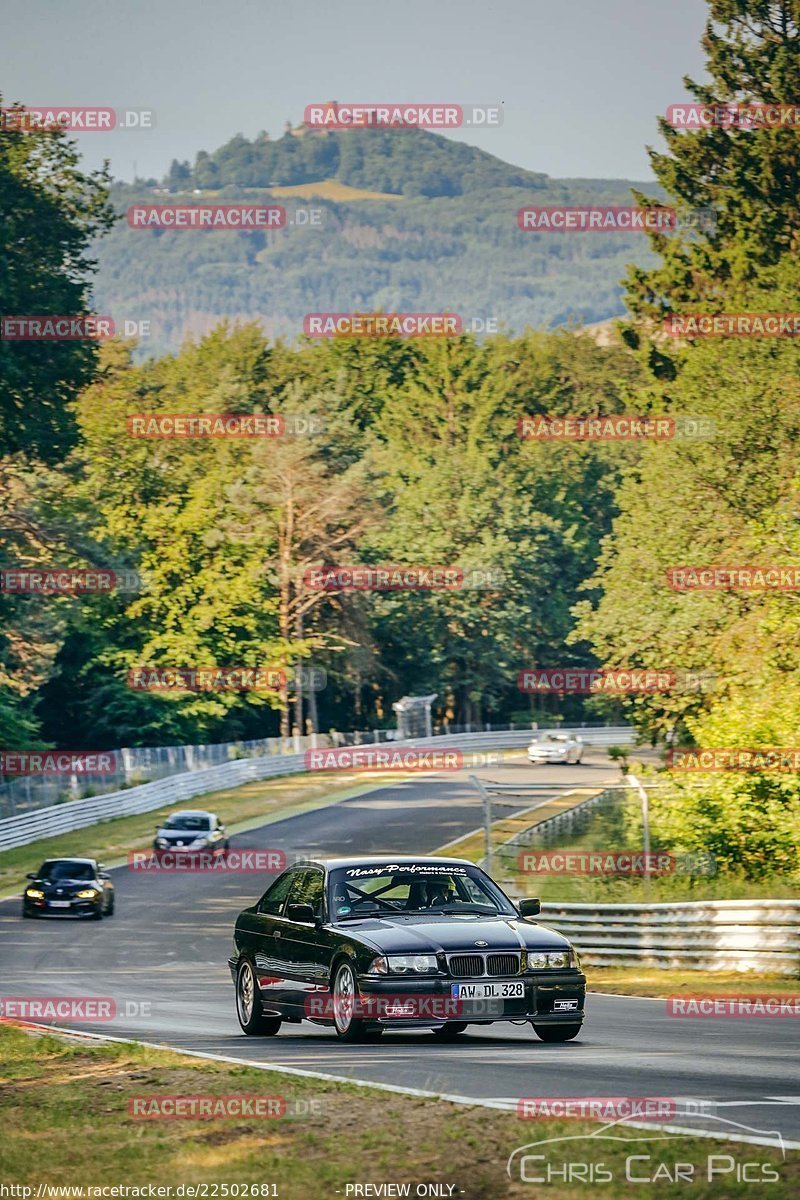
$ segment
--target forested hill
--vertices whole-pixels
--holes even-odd
[[[251,141],[238,134],[213,153],[199,152],[193,165],[174,161],[165,181],[166,186],[200,188],[289,186],[333,179],[354,188],[406,196],[457,196],[478,190],[501,187],[543,187],[547,176],[515,167],[473,146],[417,129],[313,130],[300,126],[273,141],[264,132]]]
[[[263,134],[252,141],[238,135],[214,152],[199,151],[194,164],[173,162],[164,180],[138,180],[135,185],[116,185],[112,195],[121,219],[97,247],[100,268],[95,287],[95,308],[118,321],[149,321],[149,336],[141,342],[141,356],[176,350],[188,338],[204,334],[222,320],[258,321],[268,335],[293,339],[302,331],[304,314],[315,311],[450,311],[515,332],[576,322],[593,323],[623,313],[620,279],[631,260],[644,265],[654,262],[640,233],[545,233],[519,230],[516,213],[524,204],[630,204],[632,185],[657,195],[661,189],[624,180],[560,180],[518,168],[460,141],[417,130],[359,130],[311,134],[301,127],[273,141]],[[264,203],[272,199],[287,207],[290,222],[285,229],[263,232],[186,232],[128,228],[124,212],[134,200],[158,204],[243,201]],[[290,224],[297,207],[317,210],[319,224]]]

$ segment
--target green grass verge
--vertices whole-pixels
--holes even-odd
[[[453,1196],[473,1200],[499,1200],[543,1194],[540,1189],[506,1176],[506,1159],[516,1148],[541,1139],[597,1133],[598,1124],[574,1120],[522,1120],[514,1113],[464,1106],[195,1059],[129,1044],[96,1045],[0,1026],[0,1182],[37,1188],[40,1184],[93,1186],[274,1185],[281,1200],[347,1196],[347,1184],[409,1183],[412,1197],[418,1183],[450,1184]],[[752,1195],[752,1184],[737,1183],[733,1172],[708,1182],[708,1155],[731,1155],[735,1162],[767,1163],[779,1178],[768,1187],[772,1200],[789,1200],[800,1188],[797,1152],[787,1151],[786,1162],[775,1149],[683,1136],[667,1138],[657,1131],[625,1128],[626,1143],[580,1139],[550,1149],[550,1161],[599,1164],[614,1177],[601,1188],[606,1197],[691,1195],[702,1200],[736,1200]],[[283,1098],[285,1115],[277,1118],[139,1119],[129,1116],[129,1100],[144,1096],[201,1096],[257,1095]],[[625,1180],[626,1157],[649,1153],[648,1171],[675,1171],[675,1163],[693,1164],[697,1176],[687,1190],[668,1182],[636,1185]],[[570,1200],[587,1195],[585,1182],[551,1184],[545,1192],[555,1200]],[[646,1164],[636,1161],[636,1173],[643,1176]]]
[[[585,967],[589,987],[592,991],[630,995],[661,997],[683,994],[722,995],[800,994],[800,978],[768,974],[720,971],[710,972],[670,969],[635,967]]]

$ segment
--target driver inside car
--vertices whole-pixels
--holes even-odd
[[[451,893],[449,880],[441,879],[437,879],[426,883],[426,900],[425,907],[436,907],[450,903],[455,898]]]

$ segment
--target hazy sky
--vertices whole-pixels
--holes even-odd
[[[107,156],[117,177],[162,175],[173,158],[193,160],[198,149],[213,150],[238,131],[250,137],[263,128],[278,136],[286,120],[301,121],[306,104],[333,98],[342,101],[441,101],[484,104],[505,102],[501,128],[459,131],[456,136],[515,164],[557,176],[649,178],[645,144],[659,143],[654,116],[685,97],[682,76],[704,74],[700,40],[708,8],[701,0],[485,0],[135,0],[0,0],[0,86],[5,100],[34,105],[92,105],[155,110],[154,130],[80,134],[86,166],[96,166]]]

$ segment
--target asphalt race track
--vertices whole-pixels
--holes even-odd
[[[706,1102],[708,1115],[674,1121],[682,1126],[773,1141],[778,1130],[786,1142],[800,1146],[800,1035],[793,1019],[687,1019],[666,1016],[664,1000],[593,994],[587,1002],[587,1020],[579,1040],[555,1047],[538,1041],[530,1027],[503,1024],[475,1028],[455,1044],[439,1044],[429,1032],[386,1034],[378,1044],[342,1045],[331,1031],[308,1024],[284,1027],[275,1039],[246,1038],[238,1029],[227,963],[235,914],[264,891],[269,878],[260,875],[140,873],[121,868],[114,870],[117,912],[113,919],[100,922],[67,919],[21,920],[19,900],[0,901],[0,987],[4,996],[113,996],[118,1010],[113,1021],[74,1028],[168,1044],[172,1047],[515,1107],[519,1097],[663,1097]],[[441,775],[379,788],[321,810],[287,818],[233,837],[234,848],[275,848],[314,855],[427,852],[481,825],[481,803],[464,775]],[[617,777],[602,751],[594,750],[580,766],[531,768],[521,760],[477,772],[485,777],[510,782],[529,780],[594,784]],[[713,992],[713,980],[700,975],[696,992]]]

